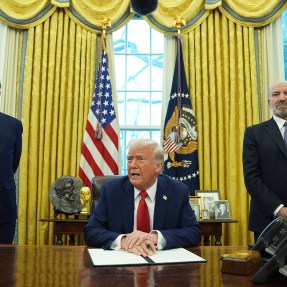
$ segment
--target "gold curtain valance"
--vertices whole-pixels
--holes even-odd
[[[69,8],[65,8],[65,11],[69,17],[84,28],[97,33],[102,33],[102,28],[100,20],[102,16],[109,18],[111,22],[111,27],[107,29],[107,33],[113,31],[124,25],[128,20],[134,16],[134,13],[130,13],[130,0],[70,0],[71,4]]]
[[[232,21],[243,26],[252,27],[261,27],[266,25],[270,23],[281,15],[286,8],[287,4],[286,0],[255,0],[251,1],[233,0],[227,0],[223,1],[222,0],[222,4],[219,8],[220,12]]]
[[[177,28],[173,27],[173,22],[175,18],[179,16],[185,19],[186,23],[182,31],[187,32],[193,29],[202,23],[206,17],[210,14],[209,10],[206,10],[204,6],[205,4],[205,0],[192,0],[194,1],[186,0],[159,0],[159,5],[157,10],[151,15],[144,17],[147,22],[155,29],[166,34],[173,34],[177,33]]]
[[[53,14],[57,7],[51,4],[51,0],[36,0],[32,1],[22,0],[12,0],[8,1],[0,1],[0,21],[6,22],[6,24],[15,28],[25,29],[36,26],[42,23]]]
[[[111,20],[112,26],[106,32],[110,32],[124,25],[128,20],[134,16],[134,13],[130,13],[130,0],[36,0],[32,1],[18,0],[11,0],[9,1],[0,1],[0,20],[13,27],[22,29],[26,29],[34,27],[42,23],[55,12],[56,8],[64,8],[67,15],[82,27],[93,32],[101,33],[102,29],[100,20],[103,15]]]
[[[232,0],[160,0],[157,10],[144,18],[150,25],[159,31],[166,34],[173,34],[177,33],[177,29],[173,25],[175,17],[181,17],[185,19],[186,23],[182,30],[184,34],[200,25],[210,14],[213,9],[218,9],[221,13],[232,21],[243,26],[254,27],[260,27],[268,24],[278,17],[287,6],[286,0],[255,0],[251,1]],[[114,31],[126,23],[134,15],[130,10],[130,0],[35,0],[33,1],[23,0],[0,1],[0,21],[6,22],[10,26],[23,29],[34,27],[43,22],[54,13],[57,8],[63,8],[68,17],[72,19],[82,27],[96,33],[102,33],[100,20],[103,15],[111,20],[112,26],[106,32]]]
[[[250,27],[260,27],[268,24],[277,18],[287,6],[286,0],[276,0],[272,1],[268,0],[255,0],[251,1],[233,0],[159,0],[159,5],[157,10],[151,15],[145,17],[146,21],[157,30],[163,33],[173,35],[177,33],[177,29],[172,26],[174,18],[179,16],[185,19],[186,24],[182,29],[182,33],[186,33],[200,25],[213,9],[218,8],[220,12],[232,21],[243,26]]]

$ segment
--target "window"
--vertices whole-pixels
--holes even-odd
[[[113,33],[115,58],[116,79],[118,103],[118,116],[120,127],[120,144],[122,163],[122,174],[127,174],[126,153],[126,147],[130,139],[146,138],[150,138],[160,142],[160,135],[162,96],[163,74],[163,56],[164,36],[150,27],[147,22],[137,17],[128,22],[125,26]]]

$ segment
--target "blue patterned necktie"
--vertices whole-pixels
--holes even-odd
[[[287,122],[284,123],[285,128],[284,135],[284,141],[287,149]]]

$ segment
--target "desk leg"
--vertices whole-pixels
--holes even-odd
[[[209,246],[210,244],[210,235],[209,234],[205,234],[203,235],[204,239],[204,246]]]
[[[215,238],[215,245],[218,246],[222,246],[221,238],[222,234],[218,233],[215,233],[217,234],[214,234]]]
[[[63,245],[62,236],[62,234],[58,233],[56,235],[55,233],[56,241],[56,245]]]

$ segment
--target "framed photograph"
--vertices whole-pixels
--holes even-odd
[[[215,219],[231,219],[231,215],[229,207],[229,203],[228,200],[217,200],[219,201],[215,201]]]
[[[198,204],[191,204],[191,206],[195,214],[196,218],[196,219],[200,219],[200,205]]]
[[[210,219],[210,214],[208,209],[202,209],[202,219]]]
[[[195,192],[196,196],[200,196],[201,198],[201,206],[202,210],[204,209],[209,210],[209,215],[210,219],[214,219],[215,217],[215,209],[214,202],[220,200],[220,195],[219,190],[196,190]]]
[[[201,205],[201,197],[199,196],[190,196],[189,199],[190,205],[196,205],[194,204],[198,205]]]
[[[197,219],[199,219],[201,215],[201,197],[199,196],[190,196],[189,199],[190,204],[195,213]]]

